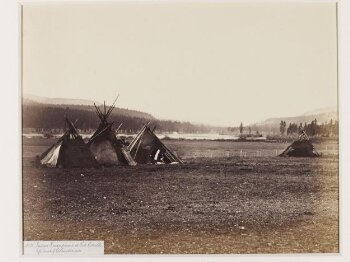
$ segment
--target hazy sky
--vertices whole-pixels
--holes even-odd
[[[249,123],[277,116],[293,116],[318,108],[335,106],[337,102],[336,3],[276,3],[264,4],[242,3],[115,3],[111,4],[26,5],[23,10],[23,89],[25,93],[50,97],[75,98],[112,102],[118,92],[120,96],[117,106],[144,111],[162,119],[183,120],[219,125],[238,125],[241,121]]]

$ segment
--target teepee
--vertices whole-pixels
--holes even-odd
[[[142,164],[162,164],[179,163],[183,163],[183,161],[162,143],[158,137],[154,133],[150,128],[148,122],[141,130],[129,145],[128,148],[132,157],[137,163]]]
[[[295,141],[283,151],[280,155],[280,156],[301,157],[316,157],[321,155],[316,151],[316,150],[313,145],[310,141],[309,138],[305,132],[306,131],[302,131],[302,132],[299,136],[298,140]]]
[[[115,135],[121,125],[115,131],[113,128],[113,123],[109,123],[107,120],[114,108],[118,97],[117,97],[111,106],[107,110],[105,102],[102,110],[95,104],[96,113],[100,119],[100,123],[97,129],[88,142],[89,149],[94,156],[97,162],[102,165],[106,166],[123,165],[136,165],[136,162],[132,158],[129,153],[126,146],[124,146],[122,141],[118,139]]]
[[[66,117],[66,122],[68,126],[68,130],[58,140],[58,141],[41,155],[40,160],[41,165],[49,167],[61,167],[65,168],[76,167],[98,167],[98,164],[91,153],[81,137],[78,133],[72,122]]]

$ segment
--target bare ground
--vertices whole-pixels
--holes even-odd
[[[53,141],[45,139],[29,139],[24,141],[23,156],[23,208],[24,240],[105,240],[105,253],[274,253],[339,252],[338,237],[338,157],[333,155],[324,156],[320,158],[283,158],[274,156],[276,150],[284,150],[285,144],[219,142],[201,142],[167,141],[168,146],[175,149],[186,161],[186,165],[169,165],[103,168],[104,169],[52,169],[35,167],[33,161],[35,156],[45,150]],[[241,149],[247,151],[247,157],[239,157]],[[329,143],[326,148],[335,148],[337,144]],[[317,148],[325,148],[325,144],[319,144]],[[264,153],[254,153],[258,150]]]

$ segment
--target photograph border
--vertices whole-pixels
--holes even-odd
[[[121,259],[146,259],[150,261],[155,259],[162,259],[166,258],[171,260],[180,258],[201,261],[225,260],[234,258],[243,261],[278,261],[292,261],[296,257],[306,259],[314,258],[318,261],[328,259],[335,261],[346,261],[350,256],[350,252],[345,248],[349,243],[349,223],[344,221],[349,221],[349,207],[345,206],[345,199],[349,199],[349,193],[346,187],[349,186],[349,180],[346,176],[349,170],[349,163],[344,161],[349,155],[349,149],[344,146],[349,143],[349,138],[343,134],[348,134],[349,120],[344,116],[349,114],[349,103],[345,102],[349,100],[349,73],[349,56],[345,57],[349,52],[349,1],[345,0],[338,2],[337,14],[338,28],[337,32],[338,36],[338,46],[337,50],[338,58],[338,113],[340,126],[339,135],[339,174],[338,178],[339,184],[339,242],[340,254],[295,254],[241,255],[175,255],[106,255],[106,258],[118,256]],[[10,220],[13,228],[13,222],[20,221],[14,228],[19,228],[19,232],[20,240],[23,240],[23,224],[22,177],[22,136],[22,76],[22,29],[17,42],[21,44],[20,50],[16,50],[17,43],[13,41],[17,32],[14,32],[14,25],[9,26],[6,23],[10,35],[11,57],[13,63],[16,64],[15,58],[17,53],[19,64],[18,68],[12,64],[9,68],[13,72],[19,76],[19,80],[20,92],[16,91],[14,85],[17,81],[10,77],[12,75],[8,73],[5,82],[6,86],[13,86],[6,89],[6,95],[10,95],[10,99],[6,99],[3,112],[7,112],[9,107],[13,109],[17,106],[17,115],[18,119],[15,120],[11,119],[11,126],[17,126],[20,135],[20,139],[18,148],[10,150],[13,157],[10,163],[16,167],[6,168],[7,174],[17,173],[19,159],[20,167],[19,184],[13,182],[15,176],[11,177],[11,187],[6,187],[1,190],[1,199],[5,200],[9,199],[8,195],[13,199],[18,199],[19,207],[17,220],[6,216],[3,222],[4,217],[1,218],[1,224],[8,225]],[[12,12],[8,13],[6,18],[13,22],[15,17],[14,10],[20,6],[27,3],[34,3],[31,1],[24,1],[18,2],[6,0]],[[18,133],[9,135],[12,137],[1,146],[6,149],[12,147],[9,143],[17,140]],[[19,252],[15,252],[14,260],[21,259],[21,255],[16,256],[23,251],[23,241],[19,245]],[[67,3],[72,1],[35,1],[35,3]],[[12,248],[7,249],[4,254],[13,255],[15,245],[11,245]],[[14,235],[9,235],[7,230],[5,230],[7,234],[3,235],[7,238],[13,239]],[[20,193],[14,198],[18,192],[12,188],[17,184]],[[22,19],[19,19],[19,28],[22,28]],[[15,104],[16,93],[20,99]],[[96,1],[87,1],[90,3],[101,3]],[[81,257],[81,261],[86,261],[86,257]],[[1,244],[7,242],[1,238]],[[3,52],[5,48],[1,45],[1,51]],[[91,259],[102,260],[100,257]],[[13,205],[10,211],[15,211]],[[0,67],[5,69],[8,65]],[[62,258],[54,258],[62,261]],[[299,1],[298,2],[309,2],[311,1]],[[84,3],[85,1],[74,1]],[[257,1],[260,2],[270,2],[268,1]],[[5,159],[1,154],[1,159]],[[110,2],[119,2],[117,1],[107,1]]]

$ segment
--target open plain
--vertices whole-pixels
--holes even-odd
[[[313,143],[323,156],[319,158],[285,158],[276,156],[289,144],[283,143],[211,141],[181,141],[169,140],[163,142],[185,160],[185,165],[140,165],[133,167],[124,166],[94,169],[53,169],[37,167],[34,159],[53,143],[55,139],[31,138],[23,138],[23,240],[105,240],[105,253],[121,254],[198,253],[274,253],[339,252],[338,189],[338,145],[336,139]]]

